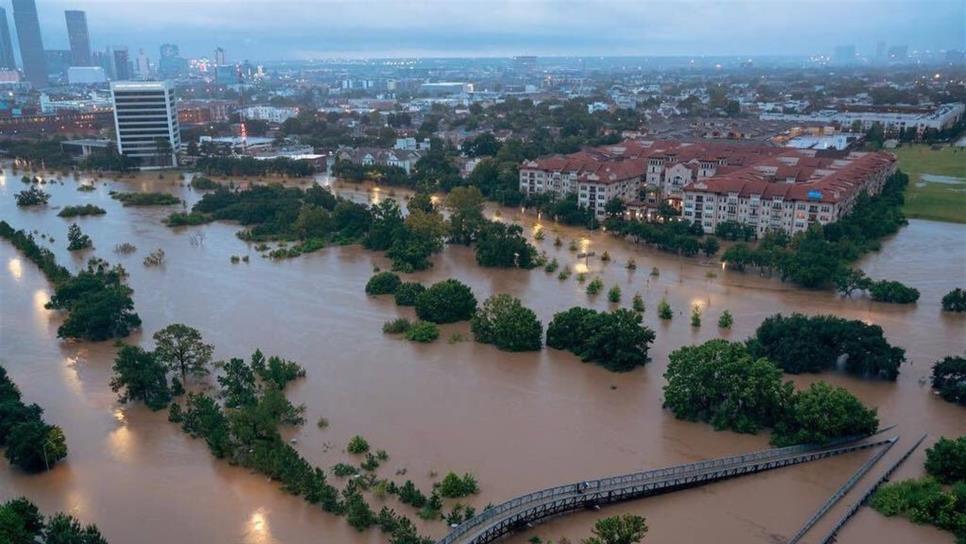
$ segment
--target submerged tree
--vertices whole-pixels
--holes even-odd
[[[153,337],[156,344],[155,357],[171,371],[180,373],[183,382],[189,374],[194,377],[200,377],[208,374],[214,346],[203,342],[201,333],[196,329],[183,324],[172,324],[155,333]]]

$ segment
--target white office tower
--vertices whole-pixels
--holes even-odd
[[[141,159],[141,168],[160,168],[177,166],[177,153],[182,145],[173,85],[166,81],[148,82],[121,81],[112,83],[111,88],[114,107],[118,152],[124,155]]]

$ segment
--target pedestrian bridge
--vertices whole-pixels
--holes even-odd
[[[485,544],[496,540],[518,529],[545,519],[570,512],[677,490],[729,478],[817,460],[856,451],[890,444],[894,439],[866,438],[843,441],[820,447],[805,445],[767,450],[635,473],[553,487],[523,495],[489,508],[458,526],[437,544]]]

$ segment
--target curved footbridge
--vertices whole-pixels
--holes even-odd
[[[865,437],[819,447],[805,445],[760,451],[736,456],[714,459],[596,480],[592,480],[553,487],[517,497],[487,509],[458,526],[437,544],[485,544],[496,540],[518,529],[564,513],[667,492],[734,477],[812,461],[860,450],[891,444],[896,438]]]

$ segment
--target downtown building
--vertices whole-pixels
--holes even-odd
[[[126,156],[140,159],[142,168],[160,168],[177,166],[177,154],[181,147],[181,136],[173,85],[165,81],[153,82],[136,82],[124,81],[111,84],[118,152]]]
[[[77,10],[65,10],[65,17],[68,34],[71,58],[70,66],[77,67],[85,67],[92,66],[92,59],[89,34],[86,15],[86,12]]]
[[[12,0],[13,13],[20,49],[25,79],[35,88],[45,88],[48,84],[48,76],[44,49],[35,1],[31,0]]]
[[[578,205],[593,210],[598,219],[604,219],[606,202],[614,197],[625,203],[627,217],[633,219],[651,219],[659,205],[667,205],[679,210],[682,220],[699,223],[706,233],[712,233],[720,222],[732,221],[754,226],[759,236],[770,230],[780,230],[790,234],[806,230],[813,223],[828,224],[850,213],[856,199],[862,193],[876,194],[896,168],[894,155],[886,153],[850,153],[736,144],[732,143],[629,140],[616,145],[587,149],[568,155],[556,155],[522,163],[519,169],[520,191],[526,195],[549,193],[559,198],[576,193]]]

